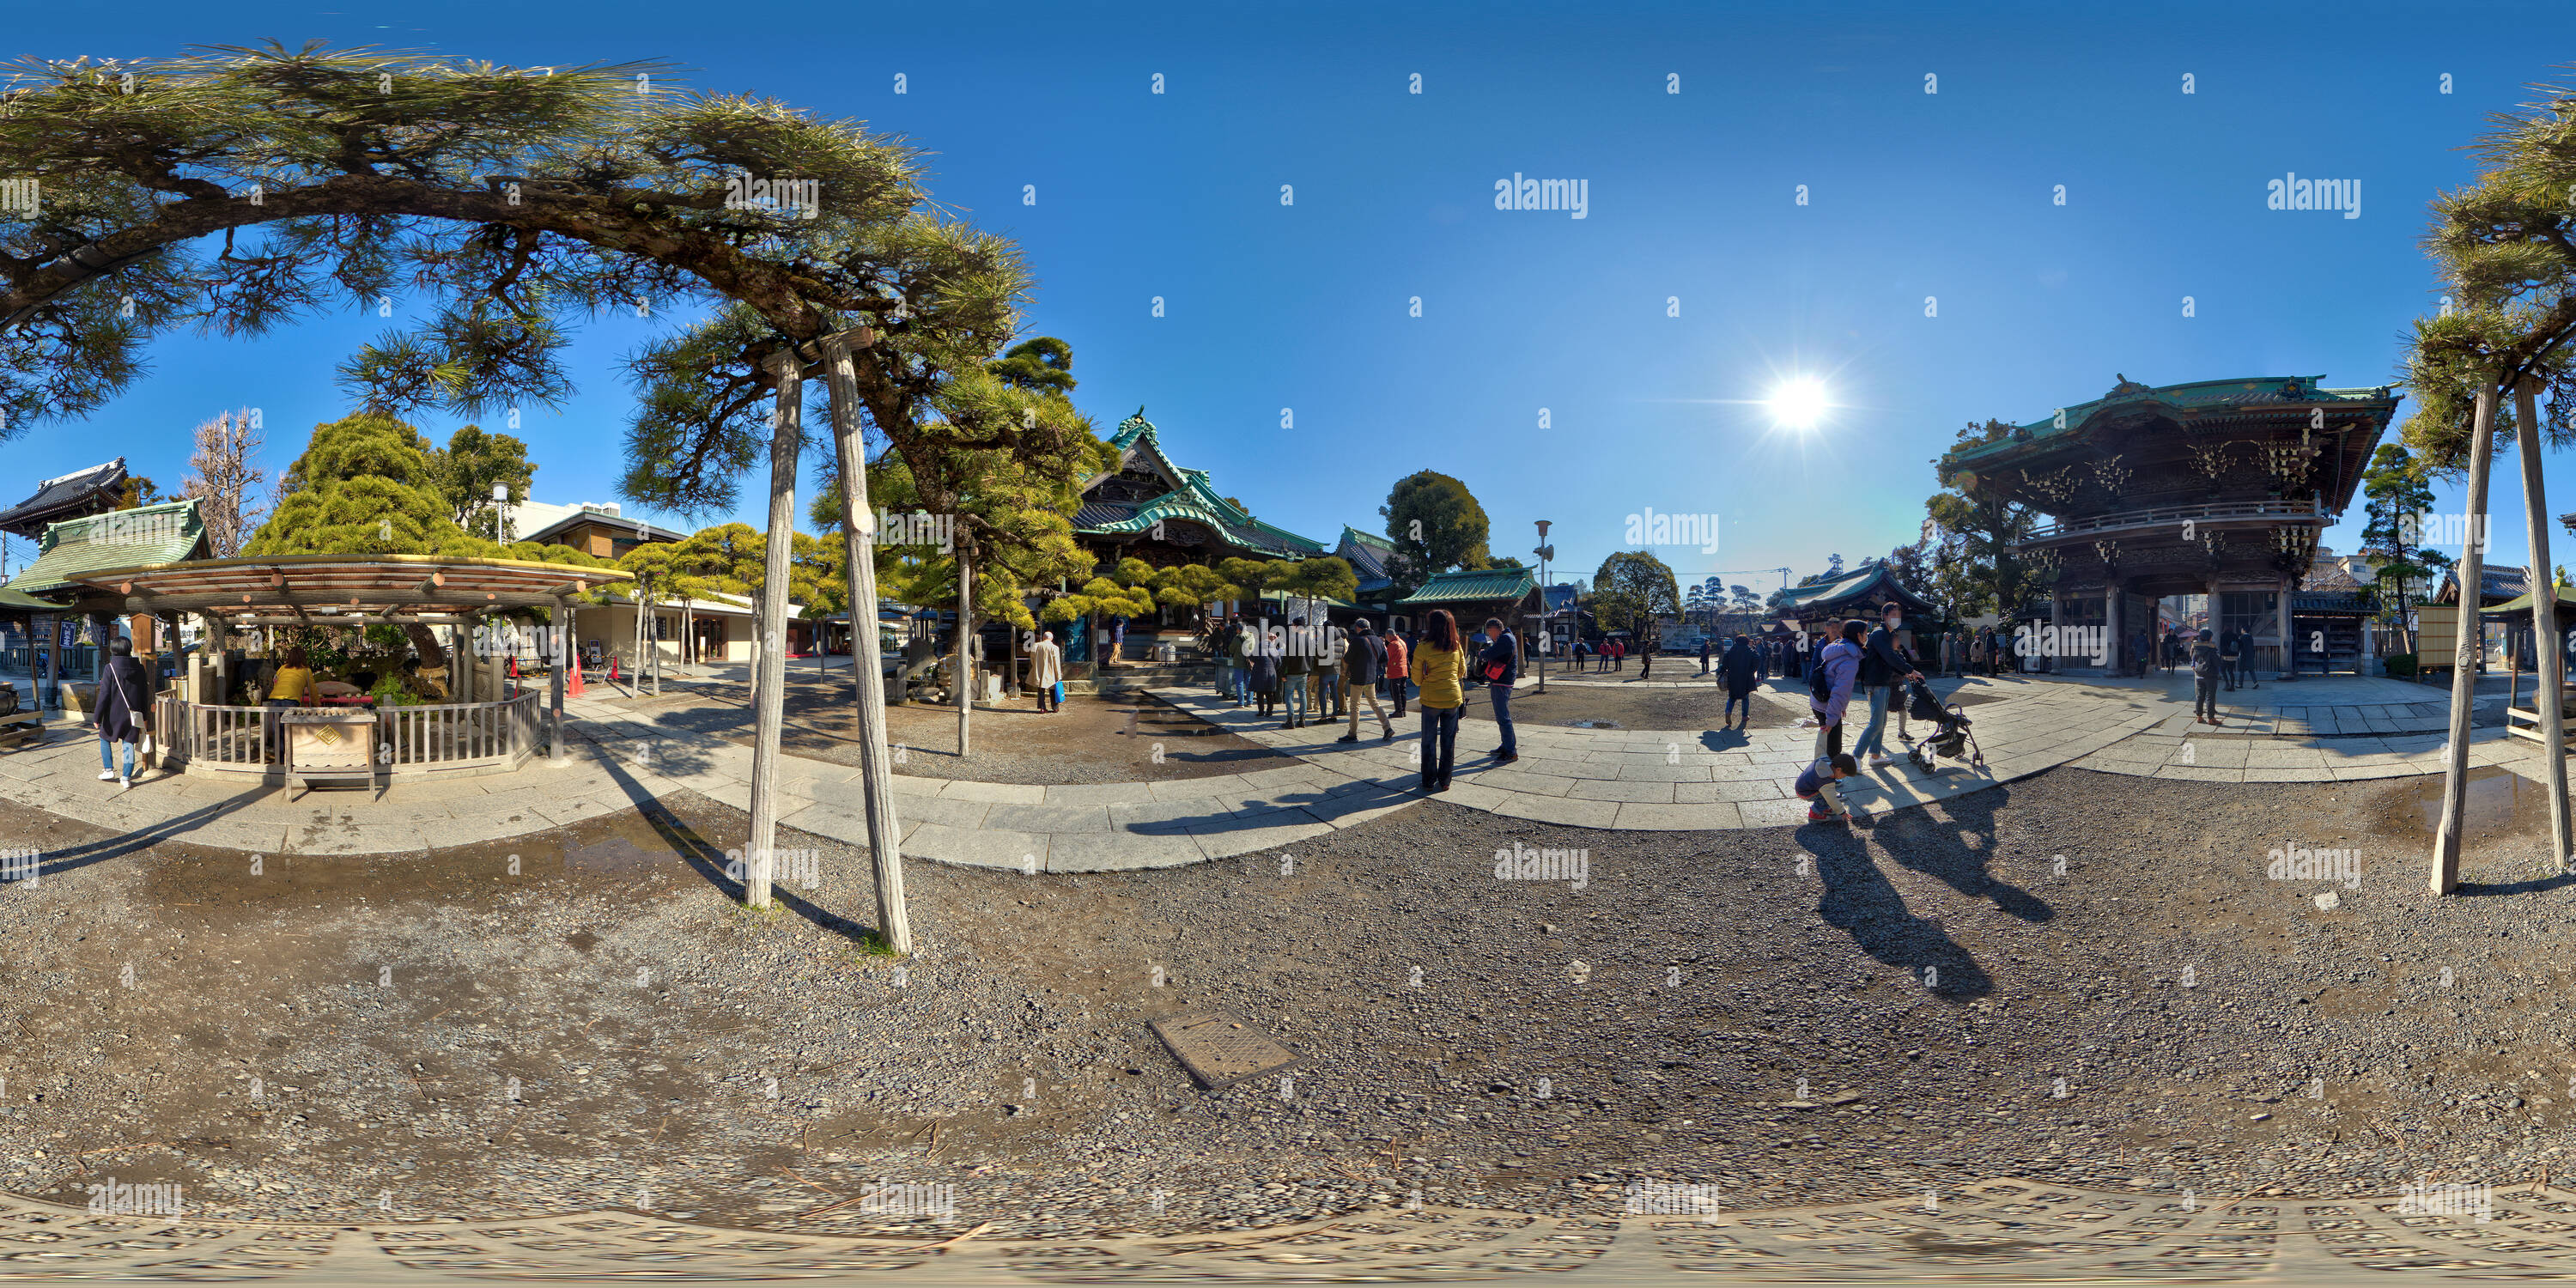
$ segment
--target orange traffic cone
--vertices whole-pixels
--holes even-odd
[[[580,658],[576,656],[572,661],[569,684],[568,696],[577,697],[582,696],[584,691],[583,669]]]

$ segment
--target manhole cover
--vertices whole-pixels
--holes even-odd
[[[1620,727],[1616,721],[1604,719],[1587,719],[1567,722],[1568,727],[1587,728],[1615,729]]]
[[[1301,1057],[1232,1014],[1222,1010],[1207,1008],[1187,1011],[1152,1021],[1149,1026],[1167,1045],[1182,1065],[1204,1088],[1215,1089],[1292,1065]]]

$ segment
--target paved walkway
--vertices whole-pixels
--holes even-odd
[[[119,832],[140,845],[164,839],[259,853],[357,854],[417,852],[529,835],[628,809],[684,788],[747,811],[752,752],[716,734],[680,731],[614,704],[603,686],[568,704],[572,739],[562,762],[533,761],[517,773],[393,785],[379,796],[343,789],[300,794],[173,773],[148,776],[127,793],[96,780],[96,743],[76,727],[55,725],[52,742],[0,755],[0,798]],[[897,776],[897,809],[907,855],[947,863],[1053,873],[1168,867],[1286,847],[1382,816],[1418,801],[1418,721],[1403,725],[1395,742],[1338,743],[1343,724],[1284,730],[1199,689],[1154,691],[1173,706],[1293,759],[1273,768],[1212,777],[1081,785],[1030,786]],[[2283,705],[2230,707],[2230,720],[2272,720],[2266,736],[2214,735],[2188,723],[2187,696],[2158,681],[2099,682],[2016,676],[1937,681],[1944,695],[1966,695],[1984,768],[1944,760],[1928,775],[1903,758],[1842,785],[1848,803],[1871,813],[1940,801],[2068,763],[2103,772],[2186,780],[2255,783],[2392,778],[2441,772],[2441,733],[2320,734],[2319,722],[2367,729],[2391,703],[2386,681],[2301,681],[2295,718]],[[1791,781],[1814,754],[1812,728],[1662,731],[1521,724],[1519,762],[1496,765],[1489,720],[1465,721],[1448,804],[1551,824],[1621,830],[1732,830],[1804,823]],[[781,762],[781,821],[835,841],[864,844],[863,792],[854,767],[790,756]],[[2470,761],[2539,778],[2539,747],[2486,728],[2474,737]],[[1788,714],[1804,712],[1805,693],[1790,679],[1757,691],[1762,701]]]
[[[2563,1219],[2576,1192],[2529,1183],[2498,1185],[2478,1207],[2442,1205],[2430,1216],[2398,1197],[2328,1198],[2220,1195],[2138,1180],[2127,1190],[2010,1179],[1868,1202],[1792,1208],[1740,1208],[1730,1194],[1642,1179],[1590,1186],[1592,1201],[1572,1217],[1434,1204],[1400,1207],[1391,1193],[1377,1211],[1268,1229],[1048,1239],[986,1228],[972,1180],[954,1184],[956,1214],[931,1235],[865,1236],[885,1222],[827,1190],[800,1207],[843,1209],[807,1223],[782,1210],[773,1227],[747,1231],[625,1208],[480,1220],[385,1220],[368,1194],[313,1195],[314,1217],[294,1222],[104,1215],[18,1196],[0,1197],[0,1245],[28,1274],[69,1280],[229,1278],[299,1283],[448,1283],[491,1276],[585,1282],[652,1276],[750,1281],[882,1274],[886,1283],[1245,1282],[1517,1280],[1541,1270],[1556,1284],[1622,1285],[1716,1275],[1712,1281],[1924,1283],[1963,1277],[1985,1282],[2185,1281],[2350,1284],[2365,1270],[2563,1279],[2576,1247]],[[1146,1194],[1131,1198],[1145,1220]]]

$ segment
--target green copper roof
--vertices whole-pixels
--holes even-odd
[[[1125,421],[1108,442],[1122,457],[1140,444],[1178,481],[1178,487],[1151,501],[1137,504],[1134,514],[1124,518],[1077,525],[1076,532],[1096,534],[1125,534],[1149,531],[1158,520],[1188,519],[1232,536],[1237,529],[1248,529],[1272,538],[1291,558],[1326,554],[1324,545],[1260,520],[1217,493],[1208,471],[1180,468],[1162,451],[1156,427],[1144,418],[1142,407]]]
[[[204,540],[204,528],[194,499],[183,500],[83,517],[49,525],[39,540],[39,556],[6,586],[25,596],[79,589],[71,578],[85,572],[183,561],[196,556]]]
[[[1492,568],[1477,570],[1461,570],[1436,574],[1412,594],[1397,602],[1406,605],[1435,605],[1453,602],[1516,599],[1526,596],[1536,588],[1535,571],[1527,568]]]
[[[1898,582],[1883,562],[1872,560],[1838,578],[1791,588],[1784,592],[1784,605],[1790,608],[1803,608],[1810,605],[1830,602],[1869,591],[1881,581],[1901,597],[1923,607],[1930,607],[1921,597]]]
[[[1345,524],[1340,540],[1353,541],[1391,554],[1395,548],[1392,542],[1386,538],[1365,533]]]
[[[2091,401],[2070,405],[2023,426],[1992,442],[1959,447],[1945,455],[1955,462],[2005,451],[2078,430],[2096,413],[2113,406],[2156,405],[2183,411],[2199,411],[2232,407],[2247,409],[2342,402],[2365,403],[2393,401],[2393,390],[2388,386],[2338,389],[2319,387],[2322,376],[2248,377],[2153,386],[2123,379],[2109,394]]]

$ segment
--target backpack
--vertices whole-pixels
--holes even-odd
[[[2205,646],[2193,648],[2191,661],[2192,671],[2196,679],[2209,679],[2214,677],[2216,649]]]
[[[1830,707],[1833,685],[1828,669],[1820,655],[1816,663],[1809,668],[1810,691],[1813,703],[1818,708]]]

